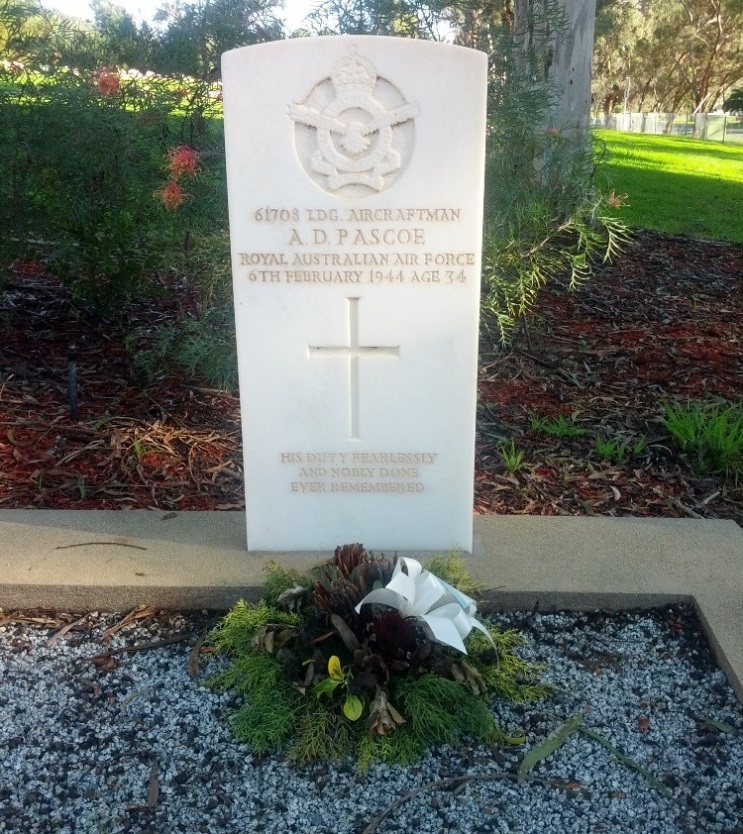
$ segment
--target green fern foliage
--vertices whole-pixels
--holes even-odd
[[[341,713],[328,709],[326,705],[317,699],[308,698],[302,705],[302,709],[296,719],[292,735],[293,740],[288,751],[288,757],[297,764],[304,765],[317,761],[340,760],[351,754],[360,737],[360,727],[344,718]]]
[[[473,695],[466,684],[445,678],[430,672],[417,679],[401,679],[395,688],[395,694],[407,719],[409,730],[424,749],[434,741],[454,746],[467,737],[473,738],[487,744],[496,742],[501,734],[484,700]]]
[[[280,595],[291,588],[298,586],[309,588],[313,583],[312,578],[291,568],[286,568],[277,562],[272,561],[265,563],[264,570],[266,575],[265,582],[265,600],[271,605],[275,605]]]
[[[488,689],[497,697],[514,702],[528,702],[550,695],[551,689],[540,681],[539,676],[543,668],[527,662],[518,653],[518,647],[524,643],[523,635],[514,629],[503,631],[489,624],[484,623],[495,646],[495,650],[485,635],[478,631],[474,631],[467,640],[469,659],[481,675]]]
[[[214,644],[218,650],[231,657],[244,657],[253,654],[252,642],[258,631],[271,624],[299,627],[301,621],[298,615],[284,611],[270,605],[263,598],[258,604],[253,605],[241,600],[227,614],[220,625],[213,633]]]
[[[220,692],[232,689],[242,694],[250,694],[252,698],[264,690],[269,691],[282,685],[282,665],[277,659],[269,655],[249,649],[235,656],[230,666],[210,679],[209,685]]]
[[[233,732],[239,740],[246,742],[258,756],[280,750],[294,733],[296,722],[295,712],[298,706],[295,697],[283,687],[273,690],[263,687],[251,692],[250,696],[233,717]]]

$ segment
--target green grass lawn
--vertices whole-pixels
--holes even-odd
[[[595,130],[594,135],[594,149],[599,165],[597,176],[601,189],[627,196],[627,204],[617,212],[630,226],[642,227],[699,238],[717,239],[743,243],[743,146],[673,137]]]

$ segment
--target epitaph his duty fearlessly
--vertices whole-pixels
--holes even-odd
[[[341,543],[360,542],[373,550],[471,550],[487,61],[484,53],[445,44],[394,38],[352,36],[288,40],[237,49],[222,56],[229,203],[244,450],[248,550],[255,551],[331,550]]]

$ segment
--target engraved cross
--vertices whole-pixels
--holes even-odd
[[[363,346],[359,344],[359,314],[358,310],[360,298],[347,298],[348,306],[348,344],[344,346],[309,346],[310,358],[317,357],[347,357],[349,361],[349,405],[350,439],[360,439],[360,425],[359,360],[363,358],[393,356],[399,358],[399,346]]]

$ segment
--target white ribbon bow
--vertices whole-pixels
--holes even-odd
[[[474,616],[477,610],[475,602],[469,597],[423,568],[418,561],[408,558],[398,558],[390,581],[385,587],[373,590],[362,599],[355,609],[358,614],[363,605],[374,603],[386,605],[399,610],[403,616],[415,618],[430,637],[436,642],[447,645],[467,654],[463,640],[474,627],[483,632],[493,642],[487,630]]]

